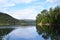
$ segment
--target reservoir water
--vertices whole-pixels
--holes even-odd
[[[50,33],[53,31],[49,32],[49,30],[50,29],[46,28],[45,27],[46,31],[45,30],[41,31],[43,30],[39,27],[33,26],[1,26],[0,29],[0,40],[51,40],[58,39],[59,40],[60,38],[59,39],[60,36],[56,35],[53,35],[53,33]],[[43,27],[43,29],[44,29],[44,28]]]

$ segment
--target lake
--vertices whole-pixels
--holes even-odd
[[[52,34],[54,33],[51,29],[51,31],[50,32],[50,27],[52,29],[50,26],[49,30],[47,26],[43,31],[43,28],[38,27],[34,26],[1,26],[0,29],[0,40],[55,40],[53,39],[57,40],[55,39],[60,39],[60,36]],[[46,29],[46,30],[45,31],[45,29]],[[53,33],[52,33],[52,32],[53,32]]]

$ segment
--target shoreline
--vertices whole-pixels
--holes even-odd
[[[53,25],[51,26],[55,25],[59,25],[60,27],[60,24],[50,24],[48,23],[44,24],[40,23],[36,25],[41,26],[43,26],[44,25],[48,26]]]

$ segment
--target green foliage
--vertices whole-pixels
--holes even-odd
[[[0,28],[0,40],[3,40],[3,36],[5,36],[13,30],[15,28]],[[9,38],[8,38],[5,40],[9,40]]]
[[[49,23],[49,19],[50,18],[46,17],[40,21],[44,24],[47,23]]]
[[[42,26],[36,26],[37,31],[39,35],[43,35],[41,36],[46,40],[49,38],[51,39],[49,40],[60,40],[60,26],[58,25],[51,26],[53,25],[49,26],[44,25]]]
[[[17,24],[18,20],[14,18],[7,14],[0,12],[0,25],[13,25]]]
[[[0,25],[23,25],[21,26],[25,25],[23,26],[28,25],[35,25],[35,20],[27,20],[29,19],[25,20],[19,20],[15,18],[14,18],[11,16],[5,13],[0,12]]]
[[[52,9],[51,7],[49,10],[47,10],[45,9],[41,11],[42,12],[38,14],[36,18],[36,24],[42,23],[45,24],[47,23],[52,24],[60,24],[60,6],[56,6],[56,7]]]

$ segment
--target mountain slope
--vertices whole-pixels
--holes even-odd
[[[20,21],[16,19],[7,14],[0,12],[0,25],[14,25],[18,23]]]
[[[29,19],[20,20],[16,19],[9,15],[5,13],[0,12],[0,25],[23,25],[21,26],[25,25],[23,26],[27,25],[25,26],[30,25],[35,25],[35,20],[29,20],[31,19],[27,20]]]

